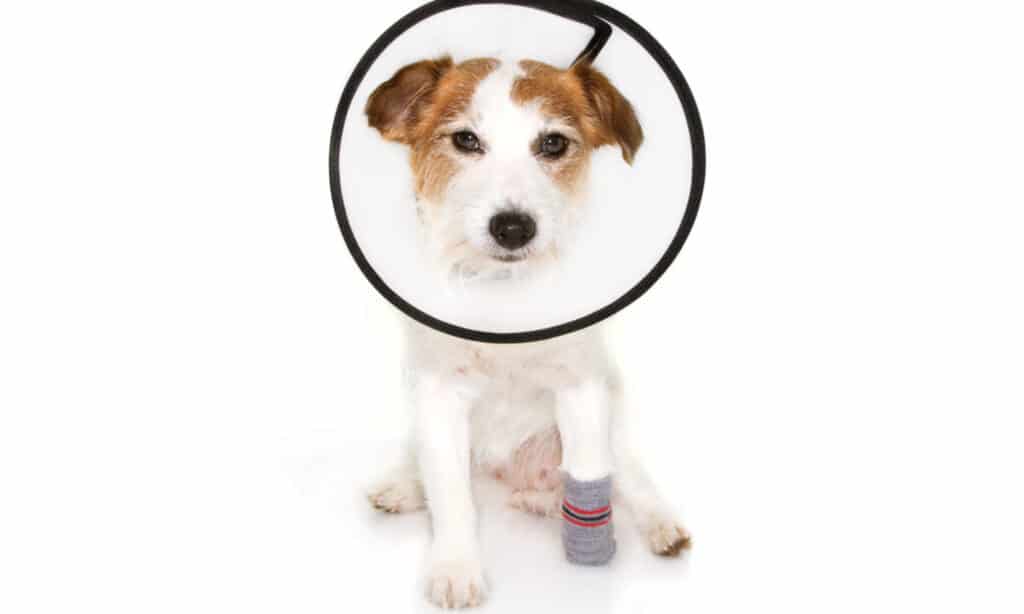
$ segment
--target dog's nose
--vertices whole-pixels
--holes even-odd
[[[536,224],[532,217],[519,212],[502,212],[491,218],[489,226],[490,234],[500,246],[510,250],[514,250],[524,247],[536,236]]]

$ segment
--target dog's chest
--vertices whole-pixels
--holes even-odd
[[[496,384],[473,409],[470,421],[472,450],[475,463],[480,468],[520,489],[552,488],[551,480],[557,478],[557,469],[561,461],[561,447],[556,426],[553,391],[528,380],[510,377],[505,381]]]
[[[603,348],[596,334],[589,332],[539,343],[504,346],[461,341],[414,328],[412,350],[413,364],[441,374],[480,393],[470,412],[471,447],[476,465],[522,489],[553,488],[558,482],[558,467],[561,461],[561,447],[555,415],[555,398],[560,389],[577,385],[583,379],[602,375],[607,369]]]
[[[481,375],[486,383],[483,395],[474,406],[471,415],[472,440],[477,453],[492,460],[503,459],[514,453],[524,442],[539,432],[553,428],[555,423],[553,382],[549,381],[549,376],[528,364],[496,364],[492,363],[481,365]]]

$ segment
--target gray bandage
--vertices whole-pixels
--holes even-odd
[[[567,473],[563,473],[565,496],[562,507],[563,529],[562,533],[564,545],[568,560],[576,564],[592,566],[604,565],[610,562],[616,552],[610,502],[612,481],[610,476],[599,480],[591,481],[577,481]]]

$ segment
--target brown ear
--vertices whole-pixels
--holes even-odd
[[[430,100],[440,79],[453,65],[452,59],[447,56],[434,60],[426,60],[409,65],[401,69],[389,80],[378,87],[370,96],[365,110],[370,126],[376,129],[387,139],[408,144],[412,142],[412,130],[416,124],[423,109]]]
[[[644,142],[644,133],[631,104],[611,83],[606,76],[595,68],[587,61],[581,61],[574,65],[571,70],[580,81],[598,125],[598,145],[608,145],[617,144],[621,147],[623,158],[627,163],[632,164],[636,153]]]

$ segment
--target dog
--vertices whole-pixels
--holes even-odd
[[[386,513],[407,513],[429,507],[433,529],[426,582],[427,599],[443,608],[478,606],[486,596],[470,477],[487,473],[511,486],[510,504],[530,513],[555,517],[562,508],[562,471],[581,481],[614,476],[615,504],[625,505],[655,555],[677,556],[691,544],[689,535],[626,446],[622,421],[622,387],[598,327],[538,343],[494,345],[457,339],[411,321],[408,325],[409,392],[414,410],[412,434],[404,462],[369,491],[370,504]],[[512,62],[485,57],[457,63],[447,56],[406,65],[370,94],[365,111],[370,126],[388,140],[408,147],[423,237],[440,271],[499,280],[550,267],[571,238],[587,202],[588,173],[592,151],[603,146],[619,147],[624,162],[631,165],[645,138],[633,106],[592,63],[583,59],[565,70],[532,60]]]

